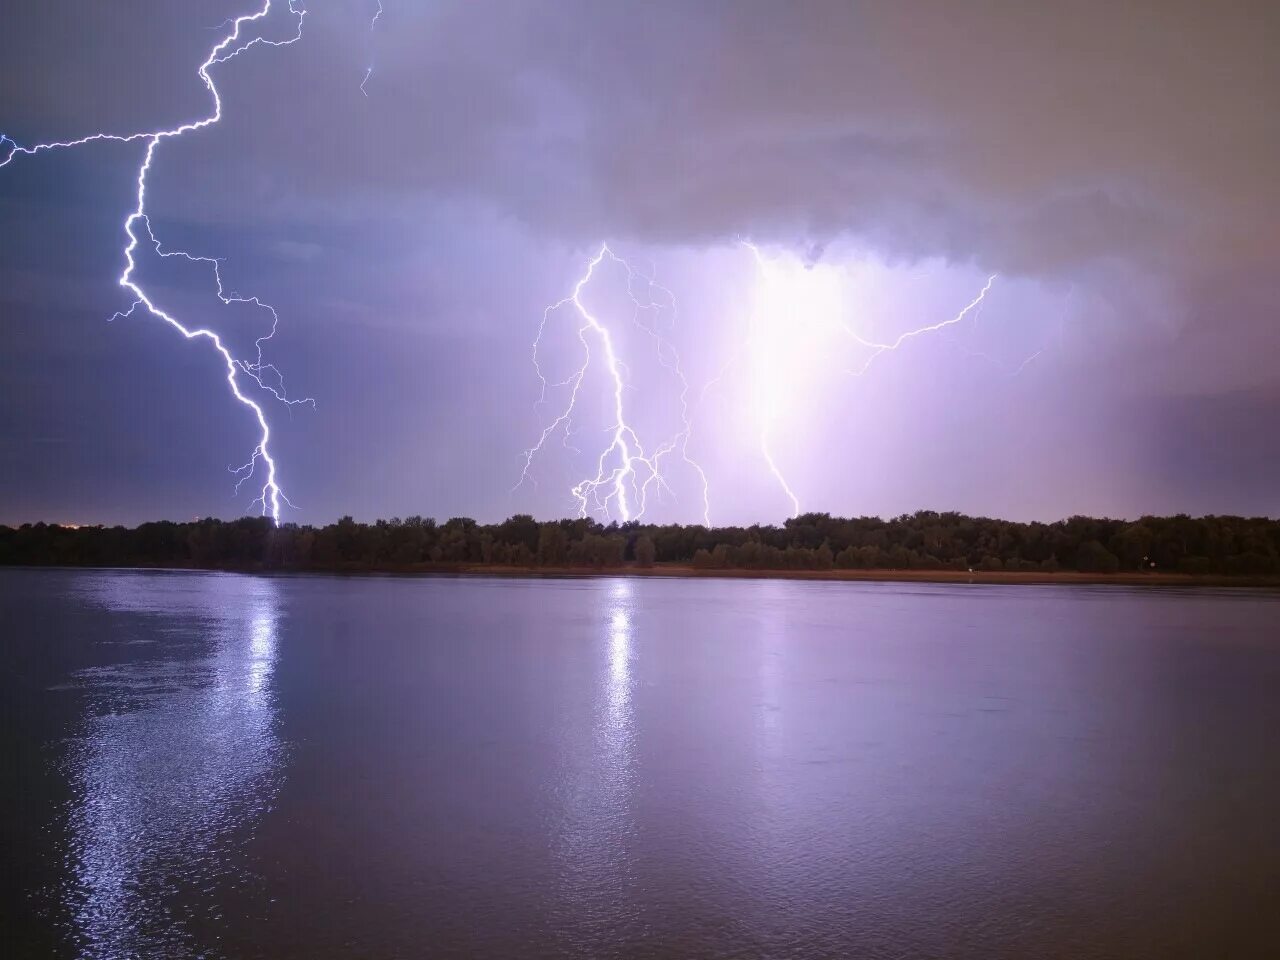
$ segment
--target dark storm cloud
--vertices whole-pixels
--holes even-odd
[[[698,245],[749,237],[807,248],[847,235],[882,255],[910,261],[934,255],[992,270],[1080,282],[1125,308],[1120,323],[1188,322],[1212,312],[1221,281],[1251,264],[1263,274],[1280,266],[1279,166],[1280,10],[1275,4],[935,2],[657,2],[633,5],[557,2],[392,4],[374,37],[378,64],[365,99],[352,79],[364,73],[367,21],[359,4],[319,11],[310,19],[308,43],[287,51],[288,73],[264,57],[227,72],[228,123],[204,142],[174,145],[182,160],[156,177],[192,176],[210,189],[173,191],[176,214],[211,219],[417,216],[423,204],[465,197],[523,221],[531,231],[583,244],[606,238]],[[1275,315],[1276,299],[1251,304],[1253,325]],[[1133,303],[1132,288],[1152,284],[1157,295]],[[276,109],[260,109],[264,90]]]
[[[1280,14],[1275,4],[1133,3],[1027,3],[658,2],[635,5],[557,2],[391,4],[376,35],[377,67],[366,103],[350,77],[364,65],[367,21],[359,4],[319,9],[311,17],[307,44],[279,53],[289,67],[260,56],[225,71],[226,126],[173,150],[215,178],[238,164],[251,183],[239,212],[213,190],[189,195],[205,216],[298,215],[322,199],[359,217],[391,197],[472,196],[521,218],[537,230],[583,240],[604,236],[697,243],[741,236],[811,242],[852,233],[883,252],[908,258],[941,255],[1006,271],[1054,273],[1119,259],[1193,283],[1211,282],[1218,270],[1248,257],[1271,266],[1280,256],[1279,165]],[[95,128],[132,129],[199,111],[205,95],[190,70],[230,3],[196,21],[173,6],[74,5],[49,7],[4,71],[21,132],[45,137]],[[49,57],[59,64],[57,83],[44,82]],[[252,109],[266,92],[275,110]]]
[[[201,142],[174,146],[197,165],[243,164],[254,171],[267,213],[312,210],[317,197],[357,214],[384,195],[475,196],[546,231],[574,237],[627,236],[653,241],[704,242],[744,235],[791,240],[851,233],[904,258],[937,255],[1035,273],[1120,257],[1154,269],[1210,274],[1224,263],[1280,257],[1275,171],[1279,165],[1280,10],[1275,4],[935,2],[656,2],[634,5],[556,2],[391,4],[373,41],[378,55],[367,101],[351,81],[365,66],[367,21],[359,4],[318,9],[308,21],[308,43],[270,57],[247,59],[225,74],[228,122]],[[109,58],[99,50],[50,90],[27,82],[43,125],[78,130],[119,117],[124,102],[146,117],[182,114],[171,95],[162,107],[132,88],[84,95]],[[183,80],[205,32],[171,14],[141,18],[145,29],[120,58],[163,53],[145,72],[200,100],[198,84]],[[5,75],[35,69],[29,53]],[[235,151],[208,150],[211,141],[236,144]],[[203,212],[226,217],[220,202]]]
[[[740,235],[817,238],[849,231],[902,256],[940,254],[1014,270],[1048,272],[1115,256],[1201,275],[1240,258],[1280,256],[1275,171],[1279,166],[1280,14],[1274,4],[1135,3],[733,3],[432,4],[417,16],[393,9],[378,43],[377,104],[358,119],[354,135],[327,131],[328,157],[299,171],[304,180],[363,169],[381,186],[431,191],[471,191],[543,228],[581,236],[630,235],[650,240],[705,241]]]

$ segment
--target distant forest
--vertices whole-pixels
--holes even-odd
[[[67,527],[42,523],[0,528],[0,565],[136,566],[331,571],[443,569],[482,565],[521,568],[602,568],[667,564],[705,569],[788,570],[866,569],[879,570],[1078,571],[1092,573],[1151,571],[1207,575],[1280,575],[1280,520],[1223,516],[1147,517],[1134,521],[1074,517],[1054,523],[1020,523],[948,513],[923,511],[886,520],[870,517],[848,519],[810,512],[777,526],[717,527],[632,523],[605,525],[585,518],[542,522],[523,514],[488,526],[463,517],[442,522],[420,517],[360,523],[348,517],[323,527],[286,524],[276,528],[265,518],[146,523],[136,527]]]

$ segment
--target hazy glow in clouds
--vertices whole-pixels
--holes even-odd
[[[727,513],[710,492],[714,484],[736,500],[749,473],[773,478],[794,516],[802,511],[801,497],[774,451],[774,438],[783,432],[793,442],[824,448],[834,441],[807,412],[816,403],[838,402],[841,394],[828,379],[833,371],[861,377],[881,355],[897,351],[919,338],[944,335],[976,314],[997,279],[989,276],[974,296],[943,319],[893,331],[875,332],[870,309],[859,309],[859,296],[899,292],[902,278],[872,262],[806,262],[787,250],[768,255],[751,243],[736,246],[751,265],[746,315],[735,315],[732,307],[684,321],[703,327],[692,331],[704,354],[708,343],[728,343],[728,348],[710,352],[713,374],[692,390],[681,355],[662,328],[674,325],[674,316],[663,319],[663,306],[674,312],[675,295],[605,246],[590,260],[569,296],[546,309],[534,343],[533,360],[540,387],[539,406],[548,402],[548,390],[564,396],[524,458],[517,490],[530,478],[535,457],[559,452],[567,457],[594,457],[593,472],[569,489],[578,514],[625,521],[646,517],[662,520],[687,512],[679,508],[681,496],[664,470],[663,459],[677,454],[696,476],[702,523]],[[619,265],[626,277],[618,297],[630,303],[631,325],[645,333],[651,342],[620,342],[619,330],[601,322],[601,311],[584,305],[587,289],[605,265]],[[572,305],[581,361],[563,380],[550,381],[542,366],[548,322],[557,311]],[[646,455],[633,410],[659,408],[675,389],[680,412],[678,429]],[[730,478],[707,477],[699,450],[719,440],[734,460]],[[716,422],[702,410],[704,400],[715,391],[730,397],[729,416]],[[649,377],[637,375],[630,350],[650,346],[658,362]],[[606,427],[597,445],[590,426],[575,435],[574,420],[590,420],[593,405]],[[952,351],[953,363],[979,358],[999,368],[999,360],[965,345]],[[586,383],[594,362],[605,375],[599,388]],[[728,326],[728,337],[708,335],[706,326]],[[876,418],[875,407],[853,411],[854,416]],[[1019,374],[1039,349],[1011,372]],[[654,288],[662,292],[662,304],[651,299]],[[734,279],[712,278],[711,283],[734,283]],[[689,449],[696,428],[699,442]],[[637,281],[647,293],[637,297]]]
[[[793,517],[801,511],[801,503],[772,454],[771,439],[778,423],[787,421],[795,400],[799,399],[815,363],[831,356],[831,336],[838,331],[843,308],[841,279],[834,269],[824,264],[807,266],[791,255],[767,260],[755,246],[748,246],[758,270],[748,336],[752,401],[751,413],[758,425],[760,455],[790,502]]]

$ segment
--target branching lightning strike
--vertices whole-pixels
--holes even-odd
[[[253,502],[278,525],[282,503],[289,504],[277,480],[277,465],[269,450],[271,432],[263,407],[243,390],[242,375],[286,404],[313,403],[312,399],[288,400],[282,376],[274,364],[264,362],[263,345],[275,335],[279,319],[275,308],[257,298],[226,294],[217,258],[192,255],[182,250],[164,250],[156,237],[146,207],[147,178],[160,143],[217,124],[222,118],[222,99],[209,70],[256,46],[286,47],[300,40],[306,11],[299,0],[287,0],[288,11],[295,19],[295,34],[280,41],[259,35],[246,39],[242,33],[248,25],[265,20],[271,12],[272,0],[265,0],[260,10],[226,21],[227,32],[198,67],[197,73],[212,99],[213,109],[211,115],[167,129],[128,134],[96,133],[77,139],[24,146],[0,133],[0,147],[7,143],[10,149],[0,162],[2,168],[20,154],[32,156],[47,151],[72,148],[100,141],[146,144],[136,179],[136,204],[123,223],[126,242],[123,251],[125,265],[117,283],[133,297],[132,305],[112,318],[130,317],[140,306],[153,317],[164,321],[189,340],[200,339],[210,342],[225,364],[227,382],[234,399],[251,411],[259,427],[259,440],[246,464],[228,469],[236,478],[236,489],[256,474],[260,463],[265,467],[265,477],[258,497]],[[136,278],[135,254],[141,242],[140,226],[153,249],[160,257],[174,257],[211,265],[218,297],[225,304],[248,303],[271,313],[271,331],[255,341],[256,360],[237,360],[215,331],[189,327],[157,305]]]
[[[581,517],[593,511],[627,520],[643,517],[651,490],[670,490],[662,472],[662,459],[676,452],[694,469],[701,485],[703,522],[709,524],[710,504],[707,472],[688,454],[695,409],[744,356],[749,365],[748,388],[760,455],[791,505],[793,517],[801,512],[800,500],[777,461],[771,444],[778,415],[786,400],[782,393],[797,385],[779,382],[778,362],[794,351],[799,327],[827,325],[869,353],[853,375],[863,375],[881,355],[898,350],[915,338],[934,334],[961,323],[981,307],[997,278],[991,275],[974,298],[950,318],[883,340],[871,338],[840,319],[839,291],[828,282],[833,276],[803,270],[794,277],[785,272],[780,261],[767,259],[754,244],[744,243],[754,258],[757,275],[756,303],[748,319],[746,338],[705,385],[691,407],[690,386],[677,353],[655,324],[641,323],[641,315],[658,306],[651,295],[656,289],[674,311],[674,296],[603,244],[567,297],[545,309],[533,344],[532,359],[540,384],[539,408],[547,402],[550,389],[568,389],[568,398],[525,454],[518,487],[529,479],[532,461],[561,430],[566,447],[581,400],[583,382],[593,361],[592,341],[598,343],[612,390],[611,438],[597,456],[595,472],[570,488]],[[680,387],[681,427],[675,435],[646,455],[624,405],[629,376],[609,329],[583,302],[583,294],[604,264],[618,264],[626,271],[628,292],[635,307],[633,319],[652,338],[660,361],[675,377]],[[558,310],[573,307],[583,360],[568,377],[553,384],[544,373],[539,354],[550,319]],[[639,281],[650,291],[646,300],[636,294]],[[1018,372],[1039,355],[1039,351],[1020,364]]]
[[[690,387],[677,351],[654,322],[643,323],[642,315],[655,314],[664,306],[653,299],[655,290],[666,299],[666,306],[674,313],[675,303],[673,294],[603,244],[567,297],[545,308],[532,348],[532,359],[540,384],[539,408],[548,401],[549,388],[568,388],[568,399],[555,418],[542,430],[535,444],[525,451],[523,467],[516,489],[531,478],[529,472],[534,458],[557,432],[563,430],[567,445],[582,386],[593,360],[591,339],[597,339],[612,390],[612,422],[608,430],[610,441],[598,454],[594,476],[585,477],[570,489],[581,517],[595,510],[609,518],[615,512],[623,522],[643,517],[652,491],[670,490],[663,475],[662,461],[676,452],[698,477],[701,485],[703,521],[709,524],[709,493],[706,473],[688,451],[693,428],[689,398]],[[680,387],[681,429],[647,453],[626,412],[627,371],[609,328],[583,303],[582,295],[604,262],[621,266],[626,273],[628,294],[634,306],[632,321],[650,337],[660,363],[675,377]],[[558,311],[571,306],[578,317],[577,336],[582,348],[582,362],[566,379],[553,383],[545,377],[538,355],[549,320]],[[642,300],[636,290],[642,283],[650,295]]]

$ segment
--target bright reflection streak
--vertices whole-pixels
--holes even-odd
[[[777,756],[782,723],[782,667],[787,638],[787,603],[792,602],[795,593],[785,581],[765,581],[759,585],[757,649],[760,698],[760,713],[757,723],[761,770],[765,770],[768,760]]]
[[[751,834],[761,849],[761,858],[766,862],[785,862],[789,832],[794,828],[789,815],[794,791],[793,773],[788,764],[793,748],[787,741],[787,656],[789,644],[789,610],[796,601],[795,585],[782,581],[765,581],[759,584],[758,596],[753,605],[758,620],[754,641],[758,675],[758,700],[755,728],[757,795],[754,805]]]
[[[629,608],[630,584],[621,580],[612,590],[612,599],[615,605],[610,621],[609,656],[609,679],[607,691],[608,713],[608,738],[614,742],[619,737],[630,737],[631,673],[631,616]]]
[[[276,650],[275,610],[265,605],[259,605],[255,612],[251,627],[248,663],[248,693],[254,700],[260,700],[263,696],[266,684],[270,678],[274,666]]]
[[[281,752],[271,683],[277,652],[278,587],[275,581],[230,575],[145,575],[113,573],[95,579],[86,600],[103,610],[104,634],[117,638],[125,630],[124,644],[145,641],[149,656],[80,672],[90,713],[70,755],[70,777],[76,798],[69,816],[69,888],[63,892],[82,958],[191,955],[190,920],[218,920],[217,912],[191,917],[182,905],[209,900],[208,892],[220,885],[241,885],[234,852],[248,837],[275,794]]]
[[[565,798],[564,819],[559,831],[556,854],[560,864],[561,897],[569,912],[559,920],[567,928],[589,926],[584,936],[598,936],[602,924],[617,926],[637,920],[633,903],[631,853],[635,831],[632,806],[636,768],[633,692],[633,585],[621,579],[610,584],[597,583],[607,590],[592,634],[585,638],[592,656],[591,722],[573,721],[565,736],[566,768],[561,789]],[[583,952],[584,943],[578,943],[576,953]]]

